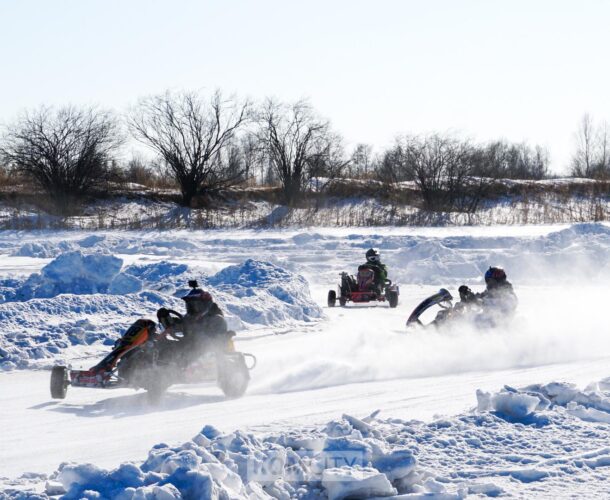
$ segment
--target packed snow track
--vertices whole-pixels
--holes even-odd
[[[410,429],[460,417],[464,426],[471,425],[461,415],[500,413],[507,408],[487,405],[482,393],[497,394],[503,386],[518,387],[562,381],[581,388],[610,376],[610,340],[607,329],[607,298],[610,294],[610,228],[602,223],[570,226],[481,228],[270,231],[143,232],[139,233],[9,232],[1,233],[0,315],[5,329],[0,333],[0,428],[0,491],[42,490],[62,462],[89,463],[109,470],[126,461],[142,463],[155,444],[178,445],[189,441],[207,425],[228,433],[238,429],[261,436],[312,432],[345,414],[363,418],[380,409],[378,436],[390,431],[392,418],[407,422]],[[66,362],[77,368],[93,365],[109,349],[120,331],[140,316],[151,317],[163,303],[175,309],[182,307],[179,298],[189,278],[197,278],[218,300],[238,334],[235,346],[259,358],[245,397],[227,401],[213,384],[173,386],[158,404],[151,404],[144,393],[126,389],[102,390],[69,387],[65,401],[49,398],[49,366]],[[467,328],[444,331],[422,330],[407,332],[404,321],[419,302],[442,286],[455,294],[460,283],[482,290],[481,275],[490,264],[504,266],[520,300],[518,315],[511,324],[490,332]],[[480,479],[485,468],[450,474],[441,450],[437,457],[423,438],[416,443],[418,467],[439,468],[445,476],[479,483],[463,488],[445,484],[446,491],[456,495],[505,493],[525,496],[597,493],[595,474],[608,473],[603,452],[591,471],[592,490],[578,489],[582,476],[564,491],[554,472],[498,472],[491,486]],[[379,247],[391,279],[400,285],[400,303],[395,310],[383,303],[331,308],[325,307],[327,290],[336,287],[341,270],[354,272],[369,247]],[[559,405],[560,418],[548,417],[555,430],[578,425],[579,432],[607,432],[610,422],[590,411],[610,411],[610,403],[589,404],[574,396],[576,403]],[[403,491],[433,492],[438,479],[421,473]],[[366,469],[379,494],[388,494],[388,486]],[[584,441],[570,444],[574,452],[594,453]],[[524,392],[517,402],[524,405],[532,395]],[[328,471],[325,481],[343,482]],[[349,491],[325,487],[326,494]],[[520,415],[518,425],[534,424]],[[504,402],[508,397],[499,395],[489,400]]]

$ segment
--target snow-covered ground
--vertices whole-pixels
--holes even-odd
[[[525,226],[474,228],[424,228],[322,229],[274,231],[138,232],[5,232],[1,234],[0,366],[6,371],[0,375],[0,487],[11,497],[29,489],[50,494],[68,490],[72,498],[88,497],[169,498],[179,490],[188,498],[216,494],[224,498],[277,496],[303,498],[435,493],[447,497],[514,495],[522,498],[603,497],[610,472],[610,384],[610,346],[606,308],[610,279],[610,227],[601,223],[570,226]],[[144,394],[125,389],[106,391],[70,388],[66,401],[52,401],[48,393],[49,372],[43,369],[62,359],[81,366],[91,365],[125,327],[141,315],[150,316],[163,302],[178,308],[188,278],[196,278],[218,298],[238,332],[237,347],[259,357],[246,397],[228,402],[213,385],[175,386],[158,406],[150,406]],[[462,282],[480,290],[482,274],[489,264],[504,265],[519,297],[520,311],[512,324],[491,332],[464,327],[443,331],[405,331],[405,320],[417,303],[443,285],[453,293]],[[340,270],[354,270],[369,246],[379,247],[402,294],[396,310],[380,305],[329,309],[325,306],[327,290],[336,284]]]

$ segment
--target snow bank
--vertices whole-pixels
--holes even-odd
[[[47,491],[63,491],[66,499],[88,497],[132,499],[141,498],[227,498],[239,499],[290,498],[312,498],[325,497],[332,499],[385,497],[399,493],[438,494],[446,493],[443,485],[430,480],[431,474],[419,469],[413,452],[395,444],[390,434],[381,431],[386,428],[369,416],[368,422],[346,415],[341,420],[330,422],[325,429],[274,434],[264,438],[239,431],[225,434],[210,426],[206,426],[191,440],[179,446],[169,446],[163,443],[153,446],[143,464],[125,463],[112,470],[105,470],[90,464],[62,464],[47,482]],[[446,498],[458,498],[447,493]]]
[[[53,258],[58,256],[63,253],[69,252],[81,249],[90,249],[96,246],[100,248],[102,243],[106,240],[106,236],[93,234],[82,239],[74,241],[60,241],[56,242],[50,241],[43,241],[27,242],[22,245],[11,253],[11,255],[38,258]]]
[[[79,250],[63,253],[25,280],[11,279],[0,281],[0,290],[4,303],[0,303],[0,319],[3,323],[3,330],[0,336],[0,369],[22,368],[47,362],[59,356],[70,346],[98,344],[111,345],[120,333],[139,317],[146,316],[154,318],[156,310],[163,305],[181,311],[184,306],[180,298],[188,292],[186,282],[195,275],[200,275],[200,284],[209,290],[226,314],[229,327],[236,330],[257,326],[286,326],[320,318],[323,311],[311,300],[307,283],[304,278],[272,264],[249,260],[238,266],[230,266],[209,278],[183,264],[165,261],[127,266],[121,272],[123,261],[113,255],[100,253],[84,254]]]
[[[574,384],[555,382],[531,385],[521,389],[515,389],[506,385],[499,393],[492,394],[477,390],[478,412],[493,411],[500,415],[520,419],[528,418],[536,412],[544,411],[549,408],[560,407],[566,408],[568,413],[587,421],[595,422],[610,423],[610,394],[604,381],[595,384],[591,384],[583,390],[579,390]]]
[[[103,469],[90,464],[63,463],[51,476],[31,477],[30,481],[46,481],[46,494],[64,494],[66,499],[87,498],[235,498],[261,499],[276,498],[377,498],[397,495],[412,499],[452,499],[513,496],[524,498],[603,498],[607,496],[607,479],[610,466],[610,426],[602,420],[588,418],[593,411],[610,415],[610,379],[605,379],[582,390],[572,385],[558,382],[532,385],[519,389],[506,386],[495,394],[477,391],[478,409],[451,417],[440,416],[429,422],[380,417],[378,411],[364,418],[345,415],[322,426],[294,427],[264,435],[241,431],[226,433],[207,425],[191,440],[176,446],[161,443],[151,448],[144,462],[122,464],[113,469]],[[8,498],[19,498],[24,493],[8,491]]]
[[[0,369],[6,370],[50,365],[70,355],[69,348],[79,346],[97,346],[109,351],[117,338],[133,321],[143,316],[154,317],[156,310],[162,305],[179,306],[178,300],[152,292],[139,292],[141,293],[122,296],[109,294],[87,295],[64,294],[50,298],[0,304],[0,317],[3,327],[0,337]]]
[[[244,322],[254,324],[273,325],[284,324],[296,321],[311,321],[322,317],[322,310],[311,298],[308,284],[304,277],[268,262],[264,262],[248,259],[242,264],[228,267],[205,280],[206,286],[233,296],[239,300],[226,301],[225,305],[229,311],[241,318]]]
[[[518,284],[554,284],[581,281],[605,283],[610,277],[610,228],[602,224],[576,224],[568,228],[541,237],[491,237],[451,236],[442,238],[402,237],[383,238],[379,235],[371,237],[381,249],[399,247],[397,251],[387,253],[387,262],[390,268],[390,276],[394,275],[400,282],[442,285],[481,282],[482,275],[489,265],[501,265],[507,270],[510,280]]]
[[[70,293],[79,295],[83,294],[106,293],[112,280],[119,272],[122,266],[122,260],[111,255],[99,254],[83,255],[79,250],[62,254],[42,268],[41,272],[32,275],[16,290],[13,297],[5,297],[6,300],[26,301],[35,298],[49,298],[65,293]]]

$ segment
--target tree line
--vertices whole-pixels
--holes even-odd
[[[334,180],[343,177],[388,183],[413,182],[420,191],[424,205],[429,209],[474,210],[491,179],[543,179],[549,175],[549,154],[543,147],[501,140],[480,144],[448,134],[405,135],[396,138],[393,144],[376,154],[370,145],[358,144],[348,153],[341,138],[327,119],[321,117],[307,101],[286,103],[271,99],[257,104],[215,91],[210,97],[191,92],[170,92],[143,98],[122,116],[92,107],[44,107],[25,112],[6,128],[0,140],[0,157],[8,173],[32,181],[58,203],[90,194],[101,186],[120,179],[147,184],[154,179],[179,188],[181,205],[192,206],[196,198],[212,194],[224,188],[246,183],[279,186],[283,203],[293,207],[310,190],[318,191]],[[577,146],[571,165],[571,173],[576,176],[606,178],[610,176],[607,125],[596,126],[586,114],[577,133]],[[131,139],[137,141],[154,153],[152,161],[136,155],[126,160],[123,153]]]

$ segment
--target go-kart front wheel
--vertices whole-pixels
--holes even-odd
[[[218,385],[227,398],[234,399],[243,396],[249,384],[250,375],[244,357],[241,353],[236,353],[226,356],[218,366]]]
[[[51,373],[50,390],[52,398],[57,399],[65,399],[67,392],[67,388],[69,384],[68,377],[68,372],[66,367],[62,366],[54,366]]]
[[[394,291],[387,291],[386,293],[386,297],[388,301],[390,309],[391,308],[396,308],[398,304],[398,293]]]
[[[336,299],[337,299],[335,290],[331,290],[328,292],[327,303],[328,307],[335,307],[336,303]]]

